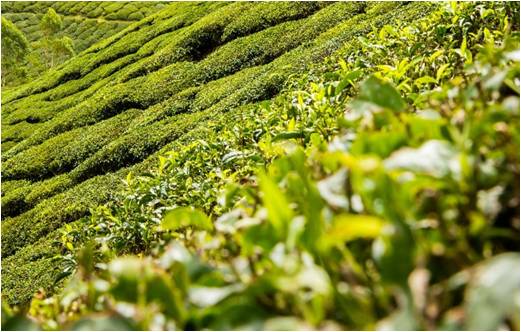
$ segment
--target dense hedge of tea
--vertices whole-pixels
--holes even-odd
[[[35,79],[48,70],[61,64],[93,44],[110,37],[132,24],[163,8],[168,4],[159,2],[139,2],[125,3],[103,2],[91,2],[87,3],[74,1],[68,2],[27,2],[2,2],[2,12],[3,22],[10,22],[28,39],[30,47],[23,52],[23,60],[15,64],[3,62],[2,79],[2,84],[4,88],[17,86]],[[54,19],[49,20],[50,14]],[[51,26],[46,24],[53,22]]]
[[[224,123],[232,116],[240,116],[242,105],[272,98],[279,93],[288,77],[308,70],[311,64],[319,62],[340,48],[350,44],[355,50],[359,45],[359,38],[374,29],[399,20],[411,22],[427,14],[438,5],[428,3],[249,3],[175,2],[92,46],[33,82],[2,93],[2,139],[3,155],[2,221],[3,295],[11,303],[25,303],[39,287],[51,291],[60,269],[42,268],[50,264],[58,249],[54,244],[65,224],[76,221],[89,213],[89,209],[108,200],[123,185],[119,180],[129,172],[142,173],[151,167],[160,155],[180,144],[187,144],[204,135],[210,123],[220,120]]]
[[[219,330],[242,329],[404,330],[519,329],[519,3],[468,3],[375,5],[297,49],[299,53],[288,52],[269,63],[246,68],[232,75],[183,89],[143,111],[144,117],[130,116],[127,129],[140,132],[129,144],[124,138],[84,168],[78,168],[39,182],[14,176],[4,184],[7,191],[45,192],[45,181],[70,182],[77,169],[89,179],[38,204],[35,208],[5,221],[3,278],[9,302],[20,303],[36,286],[44,289],[29,306],[29,322],[4,306],[5,328],[84,329],[158,329]],[[89,216],[72,223],[90,205],[112,196],[109,202],[92,209]],[[105,171],[122,167],[117,160],[134,165],[96,177],[96,163]],[[149,154],[138,136],[163,147]],[[5,160],[15,158],[41,145],[30,144]],[[57,291],[66,276],[71,276],[64,289],[48,299],[44,296]],[[296,73],[294,64],[304,60],[313,64]],[[172,141],[151,128],[172,132]],[[15,229],[25,245],[17,247]],[[174,64],[176,69],[190,68],[187,63]],[[357,31],[357,24],[374,23]],[[109,119],[123,119],[124,111]]]
[[[26,36],[31,41],[35,41],[42,37],[42,32],[39,25],[41,19],[49,8],[53,8],[63,19],[63,29],[59,32],[60,36],[68,36],[73,40],[75,50],[79,52],[99,41],[111,36],[135,22],[140,20],[153,13],[164,8],[167,4],[159,2],[131,2],[127,3],[111,2],[79,2],[75,1],[63,2],[25,2],[3,1],[1,5],[2,16],[13,22]]]

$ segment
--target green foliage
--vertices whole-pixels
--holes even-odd
[[[20,30],[16,28],[13,23],[6,19],[2,17],[2,43],[6,58],[14,58],[12,61],[20,60],[28,49],[29,47],[28,41]]]
[[[49,8],[47,12],[41,19],[40,24],[40,28],[45,36],[47,37],[51,36],[55,34],[60,30],[61,30],[63,26],[63,22],[61,17],[57,14],[55,10],[51,8]]]
[[[180,207],[181,208],[176,208],[167,212],[164,217],[161,223],[161,228],[165,230],[178,231],[178,232],[184,229],[189,228],[207,230],[212,230],[213,225],[206,215],[200,211],[191,209],[190,208]]]
[[[29,44],[24,34],[10,21],[2,16],[1,23],[2,41],[2,86],[4,86],[11,76],[23,76],[25,73],[18,68],[18,63],[23,62],[28,53],[29,48]]]
[[[323,6],[327,6],[329,4],[323,4],[310,2],[304,3],[299,3],[291,2],[275,4],[266,2],[258,4],[249,8],[230,24],[225,27],[222,36],[223,41],[231,40],[240,36],[244,36],[264,29],[284,21],[298,19],[306,16]]]
[[[48,215],[41,212],[47,204],[68,205],[78,197],[86,196],[77,184],[95,175],[118,170],[117,175],[125,171],[123,167],[147,158],[144,162],[131,167],[141,173],[157,156],[157,150],[172,140],[185,144],[198,136],[190,133],[205,132],[206,122],[224,112],[248,102],[268,98],[279,91],[286,77],[297,70],[303,70],[302,64],[320,59],[323,49],[322,44],[332,38],[349,40],[368,28],[364,24],[346,34],[338,30],[310,44],[299,47],[283,55],[278,59],[258,68],[239,72],[200,89],[196,87],[186,89],[149,109],[129,127],[132,131],[103,148],[75,168],[70,175],[65,175],[35,183],[30,195],[24,196],[28,189],[22,189],[7,196],[3,205],[13,207],[7,210],[14,218],[2,228],[8,239],[4,244],[4,255],[15,254],[13,261],[25,265],[24,256],[16,252],[20,247],[32,248],[31,244],[37,236],[24,236],[16,241],[15,228],[7,225],[23,224],[32,218],[44,221],[35,234],[43,236],[54,229],[61,223],[71,222],[89,212],[81,204],[70,209],[57,209]],[[136,58],[132,54],[99,67],[86,75],[84,79],[70,79],[76,75],[68,70],[80,64],[80,60],[65,70],[66,82],[53,89],[44,88],[47,92],[6,104],[4,120],[14,124],[27,119],[29,128],[41,127],[56,113],[92,96],[93,92],[109,83],[112,75]],[[188,24],[207,12],[223,6],[219,4],[210,4],[196,7],[201,11],[192,10],[176,11],[172,18],[173,7],[157,15],[168,20],[162,25],[150,25],[144,37],[154,39],[135,55],[147,56],[152,49],[147,45],[157,45],[165,40],[160,31],[172,24]],[[197,116],[187,115],[174,122],[164,118],[190,109],[193,101],[197,101],[197,108],[211,107]],[[7,296],[16,303],[26,301],[34,290],[30,287],[23,291],[19,288]],[[83,117],[85,113],[77,114],[77,109],[64,117],[68,122],[75,118],[92,125],[97,119]],[[100,177],[98,183],[100,191],[111,190],[112,173]],[[133,28],[102,43],[105,47],[112,46],[128,32],[135,38],[134,31],[142,25],[137,25]],[[379,19],[388,15],[388,6],[372,12],[366,19]],[[27,140],[2,156],[7,161],[25,148]],[[337,14],[349,15],[356,6],[346,4],[336,7],[344,9]],[[87,196],[89,204],[96,204],[109,197],[101,194],[95,201]],[[119,111],[121,96],[111,96],[116,103],[113,111]],[[212,204],[208,193],[199,197],[204,204]],[[405,11],[417,16],[415,6],[404,7]],[[121,48],[128,49],[128,40],[122,40]],[[161,92],[155,83],[148,91]],[[129,91],[136,91],[140,85],[137,81]],[[98,101],[93,101],[81,107],[92,105],[100,106]],[[216,85],[228,87],[222,91],[214,89]],[[24,155],[38,161],[41,156]],[[175,6],[194,6],[191,4],[179,3]],[[30,90],[22,88],[16,90],[25,93]],[[113,94],[113,90],[107,87],[107,93]],[[49,149],[39,149],[46,155]],[[84,57],[99,56],[86,53]],[[335,44],[328,48],[333,49],[341,44]],[[328,19],[328,15],[320,15],[324,20]],[[145,133],[150,140],[143,140]],[[22,216],[13,215],[26,211]],[[181,69],[186,64],[177,64]],[[260,75],[253,76],[257,69]],[[147,81],[154,84],[155,78]],[[54,73],[50,71],[49,76],[54,77]],[[51,218],[55,221],[49,225]],[[92,149],[87,146],[85,151]],[[193,95],[199,91],[198,96]]]
[[[23,67],[23,71],[6,77],[4,83],[9,86],[18,85],[38,77],[49,68],[62,63],[73,56],[76,51],[82,51],[102,39],[107,38],[125,28],[131,24],[163,8],[165,4],[156,2],[152,3],[140,2],[135,4],[131,3],[124,4],[122,9],[117,13],[116,17],[110,18],[104,15],[103,2],[90,2],[86,4],[74,2],[61,2],[57,3],[47,2],[20,2],[3,1],[2,6],[2,17],[14,22],[14,25],[26,35],[28,40],[32,45],[32,51],[28,55]],[[42,49],[53,50],[57,53],[51,61],[50,55],[45,53]],[[42,38],[53,36],[54,41],[50,43],[42,43]],[[21,61],[17,61],[19,68]]]
[[[283,16],[290,20],[245,36],[223,38],[223,31],[234,31],[247,4],[220,5],[191,17],[157,13],[157,23],[167,16],[164,27],[145,20],[69,62],[61,71],[7,95],[7,120],[16,119],[30,102],[49,107],[37,132],[9,150],[4,163],[10,180],[2,195],[6,202],[39,201],[34,208],[2,222],[3,277],[9,303],[25,303],[32,294],[28,284],[39,274],[38,285],[56,295],[34,297],[28,313],[46,330],[74,327],[156,329],[417,329],[509,328],[519,329],[519,302],[510,295],[519,293],[519,276],[507,272],[519,268],[519,192],[515,183],[519,176],[519,34],[511,20],[519,6],[501,3],[417,4],[330,4],[305,17]],[[46,173],[53,160],[69,160],[57,182],[22,182]],[[142,110],[125,120],[125,133],[100,135],[97,129],[113,120],[122,119],[136,106]],[[99,146],[87,147],[75,141],[71,133],[84,133],[92,145],[102,136]],[[123,50],[127,34],[140,40],[132,53]],[[84,63],[80,77],[52,88]],[[259,24],[248,13],[244,31],[257,31]],[[187,49],[163,59],[152,56],[183,46]],[[217,49],[200,49],[201,41],[211,41]],[[81,101],[60,101],[79,92]],[[49,151],[59,143],[68,153]],[[34,164],[36,169],[24,174],[24,164]],[[162,30],[177,21],[174,31]],[[38,90],[43,94],[21,98]],[[280,92],[289,75],[288,86]]]
[[[40,59],[33,57],[32,61],[32,65],[38,67],[43,67],[47,69],[52,68],[56,62],[61,62],[65,59],[75,54],[73,46],[72,39],[66,36],[59,38],[58,33],[63,29],[63,22],[61,17],[51,8],[49,8],[46,14],[41,18],[40,25],[40,29],[44,37],[33,43],[34,48],[42,55]],[[40,65],[38,61],[44,62]]]
[[[73,169],[90,156],[94,154],[108,144],[124,133],[129,123],[140,114],[140,110],[130,110],[126,112],[101,122],[89,127],[88,130],[82,129],[73,130],[56,136],[42,144],[25,151],[6,161],[6,170],[4,173],[5,179],[17,179],[21,178],[37,180],[47,178],[52,175],[56,175]]]

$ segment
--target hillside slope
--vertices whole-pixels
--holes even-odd
[[[3,307],[2,329],[20,328],[114,330],[436,330],[519,329],[519,3],[489,2],[453,2],[432,4],[361,3],[321,4],[266,3],[205,4],[175,4],[201,16],[161,43],[145,56],[106,75],[105,86],[98,86],[90,70],[128,56],[115,39],[96,46],[87,62],[50,75],[41,81],[7,93],[4,104],[11,108],[5,127],[23,122],[40,127],[12,144],[3,159],[8,178],[2,203],[7,218],[3,227],[3,295],[10,304],[24,303],[39,286],[27,312]],[[52,108],[53,102],[81,93],[92,88],[76,106],[72,99]],[[26,107],[38,95],[49,107],[41,112]],[[201,38],[185,39],[201,29]],[[326,31],[311,34],[305,27]],[[281,24],[280,17],[294,16]]]
[[[39,27],[40,21],[49,8],[53,8],[63,19],[63,30],[59,32],[59,36],[68,36],[74,41],[74,49],[79,53],[91,45],[118,32],[133,23],[165,7],[166,4],[159,2],[131,2],[127,3],[117,2],[83,2],[79,1],[51,2],[23,2],[3,1],[1,5],[2,16],[13,22],[26,36],[30,42],[36,41],[43,36]]]
[[[398,18],[412,21],[426,14],[437,5],[422,3],[415,4],[393,3],[203,3],[172,3],[157,13],[129,26],[117,34],[90,47],[74,58],[34,82],[3,93],[2,142],[3,155],[2,217],[3,295],[12,303],[23,303],[40,287],[50,290],[59,271],[52,258],[56,251],[53,241],[59,237],[61,227],[88,214],[90,208],[107,200],[122,184],[121,180],[128,172],[139,173],[146,171],[155,161],[159,152],[168,150],[173,142],[190,142],[190,133],[206,127],[207,123],[235,110],[238,106],[272,97],[280,90],[288,76],[304,71],[307,67],[377,26],[391,23]]]
[[[75,54],[84,50],[93,44],[111,36],[128,26],[165,7],[166,3],[158,2],[91,2],[71,1],[65,2],[3,1],[1,5],[3,29],[17,29],[27,39],[29,46],[20,53],[21,61],[14,61],[11,54],[3,53],[2,84],[4,88],[16,86],[34,80],[51,68],[60,64],[71,58]],[[9,22],[14,24],[8,28]]]

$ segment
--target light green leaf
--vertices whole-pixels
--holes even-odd
[[[245,287],[241,284],[235,284],[231,285],[222,287],[212,287],[194,286],[190,288],[189,293],[189,299],[191,303],[197,306],[202,307],[207,307],[212,306],[218,303],[223,300],[227,297],[235,293],[242,291]]]
[[[418,85],[420,85],[432,83],[437,83],[437,80],[432,77],[427,75],[428,76],[423,76],[415,80],[415,84]]]
[[[464,55],[466,53],[467,47],[467,41],[466,36],[464,36],[462,42],[461,46],[460,47],[461,54]]]
[[[181,228],[192,227],[197,229],[210,231],[213,229],[213,225],[209,218],[202,212],[196,209],[188,207],[181,207],[168,211],[163,218],[161,223],[161,227],[166,230],[171,230],[175,231]]]
[[[370,77],[370,78],[363,82],[360,88],[361,93],[360,94],[356,101],[364,103],[369,103],[398,112],[404,111],[406,105],[398,91],[389,83],[383,81],[373,76]],[[351,105],[356,108],[356,105]],[[361,107],[363,105],[357,104]]]
[[[261,190],[263,194],[263,203],[268,212],[268,219],[276,230],[278,234],[285,237],[288,226],[293,217],[293,213],[284,194],[270,177],[263,173],[259,174]]]
[[[386,224],[386,222],[380,218],[375,216],[365,215],[343,214],[334,217],[332,228],[323,236],[323,243],[326,247],[331,245],[340,244],[360,238],[375,238],[381,235],[383,229]]]
[[[449,67],[449,64],[444,64],[438,68],[437,72],[436,73],[436,80],[439,81],[441,81],[439,80],[447,75],[446,69]]]
[[[166,164],[167,160],[168,159],[162,156],[159,156],[159,163],[158,172],[159,174],[163,174],[164,168]],[[131,174],[129,171],[129,175]],[[128,183],[128,178],[127,181]]]
[[[433,53],[429,58],[429,62],[433,62],[435,60],[444,53],[444,50],[442,49],[440,50],[439,50]]]
[[[343,71],[347,72],[348,70],[347,64],[346,64],[345,60],[341,59],[340,58],[339,63]]]

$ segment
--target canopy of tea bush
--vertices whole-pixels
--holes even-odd
[[[478,329],[519,328],[519,4],[513,3],[204,3],[174,3],[92,46],[34,82],[6,91],[2,96],[3,185],[2,190],[2,298],[12,306],[30,303],[28,314],[46,329]],[[24,309],[3,307],[8,328],[28,328],[34,323],[23,318]]]
[[[12,73],[3,73],[3,84],[11,86],[19,84],[38,76],[50,66],[46,64],[41,53],[45,53],[40,41],[46,36],[41,24],[42,20],[50,9],[54,10],[59,16],[62,21],[55,34],[56,38],[70,38],[72,47],[75,52],[80,52],[97,42],[113,35],[130,25],[163,8],[167,5],[161,2],[81,2],[77,1],[63,2],[3,1],[1,5],[2,17],[13,23],[26,37],[33,46],[28,53],[24,63],[17,63],[25,70],[16,70]],[[72,54],[67,54],[54,60],[52,66],[58,65],[70,58]]]
[[[63,29],[59,35],[68,36],[74,40],[74,46],[78,53],[93,44],[114,34],[125,28],[129,25],[165,7],[166,4],[159,2],[95,2],[68,1],[62,2],[25,2],[3,1],[1,5],[2,16],[13,22],[27,37],[29,41],[36,41],[42,37],[42,32],[40,28],[40,20],[51,7],[63,18]]]

